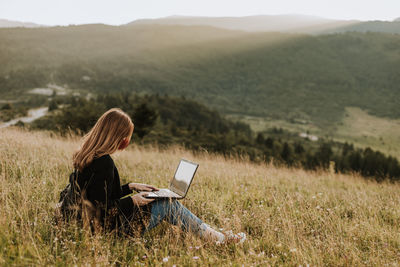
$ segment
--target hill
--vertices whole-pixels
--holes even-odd
[[[53,213],[52,207],[57,201],[60,190],[66,185],[68,174],[72,171],[70,162],[72,153],[80,144],[74,136],[66,139],[43,132],[27,132],[10,128],[0,130],[0,199],[0,261],[2,265],[114,265],[161,265],[166,257],[169,264],[186,265],[225,265],[230,263],[240,265],[372,265],[376,266],[395,265],[398,261],[400,244],[399,225],[400,186],[386,183],[379,184],[357,177],[345,175],[336,175],[326,172],[309,172],[252,164],[244,160],[230,159],[204,154],[195,155],[179,148],[163,151],[131,145],[126,151],[112,155],[123,182],[134,181],[162,186],[166,184],[178,161],[182,157],[198,162],[200,166],[184,204],[201,218],[213,226],[247,232],[248,240],[242,247],[233,245],[216,247],[190,235],[185,235],[176,228],[163,226],[143,239],[121,239],[111,235],[92,236],[72,225],[62,227],[52,224]]]
[[[127,24],[128,25],[184,25],[189,26],[193,25],[202,26],[211,26],[224,29],[237,30],[241,30],[251,32],[284,32],[297,33],[320,34],[348,32],[379,32],[400,34],[400,23],[398,19],[393,21],[369,21],[347,20],[335,20],[312,16],[300,15],[260,15],[258,16],[236,17],[198,17],[176,16],[154,19],[140,19]]]
[[[398,136],[389,136],[389,141],[378,136],[367,144],[361,132],[342,128],[343,124],[352,125],[346,118],[348,108],[357,108],[378,119],[400,119],[399,103],[400,35],[379,33],[347,33],[313,36],[301,34],[267,33],[252,33],[214,28],[205,26],[136,25],[127,27],[117,27],[102,25],[83,25],[79,26],[29,29],[0,29],[0,59],[3,64],[0,70],[0,95],[3,101],[9,99],[15,101],[22,98],[32,98],[31,89],[49,87],[50,93],[55,88],[61,88],[67,92],[96,94],[103,92],[128,91],[140,94],[155,94],[177,96],[195,100],[225,115],[236,117],[243,116],[262,119],[279,127],[285,122],[304,132],[311,130],[321,136],[327,135],[347,140],[341,133],[360,134],[357,138],[363,146],[385,144],[385,152],[392,152],[393,146],[398,151]],[[42,100],[46,103],[47,97],[43,96]]]
[[[225,29],[236,30],[240,30],[252,32],[290,32],[313,33],[334,28],[350,25],[354,23],[358,23],[358,21],[352,21],[335,20],[312,16],[293,14],[286,15],[264,15],[240,17],[202,17],[176,16],[154,19],[140,19],[127,24],[128,25],[184,25],[189,26],[196,25],[211,26]]]
[[[400,34],[400,21],[396,20],[394,21],[371,21],[356,23],[350,25],[346,25],[338,27],[334,29],[332,29],[324,30],[323,33],[328,33],[351,32],[380,32],[385,33]]]
[[[148,26],[114,27],[102,25],[45,28],[41,29],[1,29],[0,36],[4,41],[0,46],[0,58],[4,64],[0,75],[0,94],[20,94],[21,90],[44,86],[51,82],[94,92],[124,90],[185,96],[207,104],[225,114],[237,113],[265,117],[292,119],[300,119],[323,128],[334,122],[340,121],[346,106],[359,107],[374,115],[398,118],[399,80],[398,69],[400,36],[376,33],[352,33],[317,36],[271,33],[261,33],[253,34],[201,26]]]
[[[29,28],[40,27],[44,27],[44,25],[41,25],[29,22],[25,22],[13,21],[4,19],[0,19],[0,28],[5,28],[22,27]]]

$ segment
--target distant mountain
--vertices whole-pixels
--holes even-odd
[[[391,33],[400,34],[400,18],[393,21],[370,21],[357,23],[350,25],[348,25],[329,30],[325,30],[324,33],[328,33],[349,32],[376,32]]]
[[[400,21],[400,17],[396,19],[393,20],[396,21]]]
[[[183,25],[187,26],[196,25],[202,25],[234,30],[240,30],[250,32],[282,32],[297,33],[320,34],[325,34],[345,32],[379,32],[400,34],[400,17],[394,21],[369,21],[345,20],[335,20],[312,16],[298,15],[262,15],[258,16],[236,17],[196,17],[176,16],[154,19],[146,19],[136,20],[126,25]]]
[[[234,30],[239,30],[251,32],[292,32],[313,33],[321,31],[349,25],[360,22],[358,21],[347,21],[335,20],[312,16],[300,15],[260,15],[258,16],[234,17],[200,17],[178,16],[173,16],[155,19],[145,19],[137,20],[127,24],[128,25],[141,25],[145,24],[150,25],[158,24],[163,25],[184,25],[188,26],[193,25],[204,25],[227,29]]]
[[[4,19],[0,19],[0,28],[7,28],[20,27],[31,28],[40,27],[44,27],[44,25],[35,24],[35,23],[26,22],[12,21]]]

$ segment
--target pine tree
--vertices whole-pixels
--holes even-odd
[[[143,103],[134,109],[134,113],[132,117],[135,125],[135,132],[138,137],[142,139],[143,137],[149,133],[151,129],[155,124],[156,120],[158,116],[156,112],[148,107],[146,103]]]

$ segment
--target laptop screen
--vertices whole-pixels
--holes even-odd
[[[192,179],[197,169],[198,165],[198,164],[193,163],[183,160],[181,160],[179,164],[175,174],[174,179],[172,179],[171,184],[170,186],[173,191],[182,196],[184,196],[186,193],[190,185]]]

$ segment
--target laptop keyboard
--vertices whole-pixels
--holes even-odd
[[[176,197],[180,196],[171,191],[167,190],[166,190],[160,189],[162,190],[156,191],[151,192],[161,197]]]
[[[159,196],[167,196],[171,195],[169,192],[165,191],[157,191],[153,192],[153,193]]]

